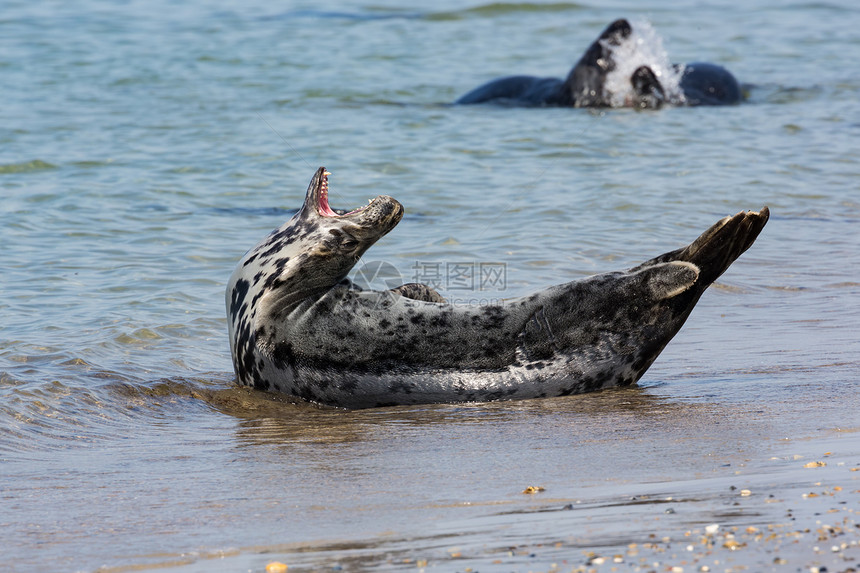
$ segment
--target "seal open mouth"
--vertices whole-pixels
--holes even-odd
[[[318,213],[324,217],[343,217],[355,214],[365,210],[375,201],[380,198],[378,197],[368,201],[368,204],[348,212],[340,210],[336,211],[331,208],[328,201],[328,177],[331,173],[325,170],[322,166],[318,171],[319,175],[319,183],[317,189],[317,200],[316,205]]]

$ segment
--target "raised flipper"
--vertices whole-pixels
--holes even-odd
[[[650,260],[624,273],[610,273],[556,287],[557,296],[546,300],[528,321],[518,338],[517,356],[520,361],[545,364],[564,356],[567,361],[563,370],[573,381],[559,392],[563,394],[631,384],[639,379],[683,325],[703,293],[755,240],[768,220],[769,213],[766,207],[759,212],[744,212],[720,220],[689,245]]]
[[[408,283],[390,290],[407,298],[421,301],[437,303],[443,303],[447,302],[436,290],[422,283]]]
[[[611,46],[618,46],[632,34],[632,27],[626,19],[618,19],[610,24],[591,45],[573,68],[565,81],[565,86],[572,99],[570,105],[577,107],[604,107],[609,105],[604,93],[605,75],[616,67],[611,55]]]
[[[760,212],[746,211],[722,219],[709,228],[688,246],[662,255],[635,267],[630,271],[637,271],[658,264],[676,261],[692,263],[699,268],[699,283],[703,290],[717,279],[736,259],[752,245],[767,222],[769,217],[768,207],[763,207]]]

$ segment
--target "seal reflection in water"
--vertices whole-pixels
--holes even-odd
[[[226,293],[231,352],[238,383],[262,390],[276,390],[318,403],[349,408],[424,403],[505,400],[569,395],[636,383],[683,324],[701,295],[754,241],[768,220],[768,210],[744,212],[718,221],[690,245],[662,255],[626,271],[601,274],[489,306],[453,306],[427,285],[412,283],[387,291],[362,290],[345,277],[365,251],[400,222],[404,208],[392,197],[379,196],[361,208],[341,215],[329,208],[327,172],[320,167],[312,179],[301,211],[244,255],[230,279]]]

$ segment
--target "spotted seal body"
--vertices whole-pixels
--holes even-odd
[[[718,222],[688,246],[653,259],[627,271],[603,274],[557,286],[492,306],[452,306],[429,286],[411,283],[389,291],[362,290],[345,278],[364,251],[396,225],[404,213],[400,203],[382,195],[361,209],[338,216],[328,205],[326,173],[322,167],[314,174],[302,210],[243,257],[229,281],[226,296],[231,350],[238,383],[264,390],[276,390],[322,404],[351,408],[420,403],[504,400],[567,395],[636,383],[682,325],[705,289],[754,241],[768,219],[768,211],[739,213]]]
[[[540,106],[589,108],[626,107],[657,109],[665,104],[695,106],[702,105],[727,105],[740,103],[742,99],[741,87],[729,70],[715,64],[697,63],[680,66],[667,66],[666,75],[677,75],[677,86],[669,86],[659,70],[655,72],[655,63],[644,65],[633,64],[633,69],[624,66],[637,58],[633,29],[627,19],[619,19],[609,25],[591,45],[572,69],[566,79],[525,76],[510,76],[497,79],[472,90],[457,100],[456,104],[494,103],[515,106]],[[623,74],[623,82],[612,81],[612,74]]]

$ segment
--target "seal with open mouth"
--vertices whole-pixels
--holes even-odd
[[[433,288],[413,282],[388,291],[361,290],[345,277],[365,251],[400,222],[404,208],[392,197],[379,196],[363,207],[340,215],[329,207],[327,172],[320,167],[312,179],[303,205],[295,216],[242,257],[227,286],[226,299],[232,360],[239,384],[263,390],[276,390],[321,404],[350,408],[405,404],[505,400],[568,395],[635,383],[679,330],[706,288],[751,245],[768,220],[769,211],[745,212],[719,220],[690,245],[655,258],[629,270],[598,275],[556,286],[492,306],[449,305]]]

